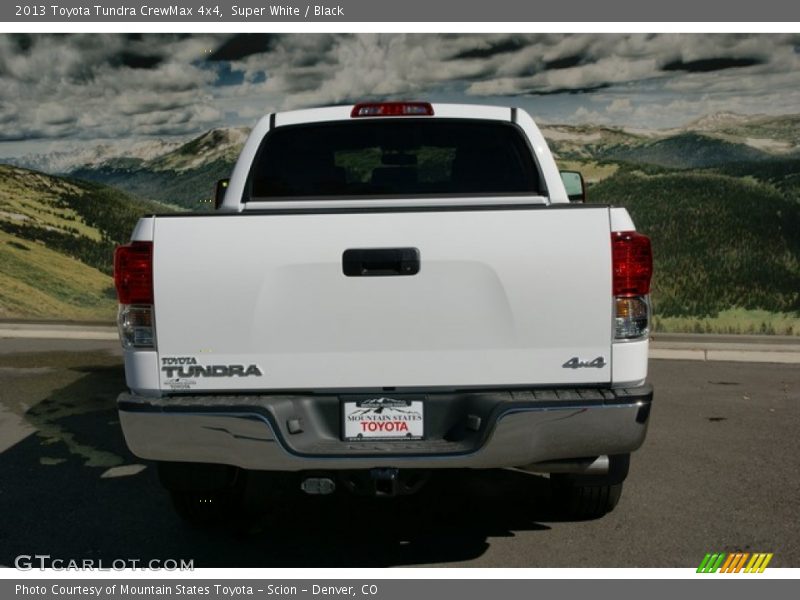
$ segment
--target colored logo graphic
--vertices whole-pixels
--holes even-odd
[[[748,573],[763,573],[773,556],[773,553],[707,553],[696,570],[697,573],[737,573],[741,572]]]

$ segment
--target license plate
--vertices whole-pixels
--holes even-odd
[[[423,400],[400,400],[383,397],[377,397],[363,400],[343,402],[344,438],[348,440],[379,439],[422,439],[424,430]]]

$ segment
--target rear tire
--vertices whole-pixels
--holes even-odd
[[[550,478],[552,495],[556,511],[563,517],[573,520],[585,520],[599,518],[614,510],[620,499],[623,487],[623,482],[628,474],[630,454],[610,456],[609,473],[602,475],[551,474]]]
[[[585,486],[567,483],[552,481],[553,495],[557,510],[563,516],[571,520],[586,520],[599,518],[610,512],[616,507],[621,495],[623,484]]]

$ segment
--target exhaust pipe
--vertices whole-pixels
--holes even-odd
[[[307,494],[312,495],[328,495],[333,493],[336,488],[335,482],[331,479],[326,477],[307,477],[301,483],[301,490]]]
[[[512,468],[511,470],[520,471],[531,473],[559,473],[593,475],[604,475],[609,473],[610,463],[608,455],[604,455],[595,458],[559,460],[534,463],[527,465]]]

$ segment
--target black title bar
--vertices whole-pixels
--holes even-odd
[[[398,2],[387,0],[317,0],[313,2],[250,0],[40,0],[32,2],[1,3],[0,20],[6,23],[47,22],[166,22],[207,23],[230,22],[553,22],[684,22],[729,23],[776,22],[787,23],[800,21],[800,3],[783,0],[726,0],[671,0],[667,2],[640,0],[574,0],[567,2],[548,0],[405,0]]]

